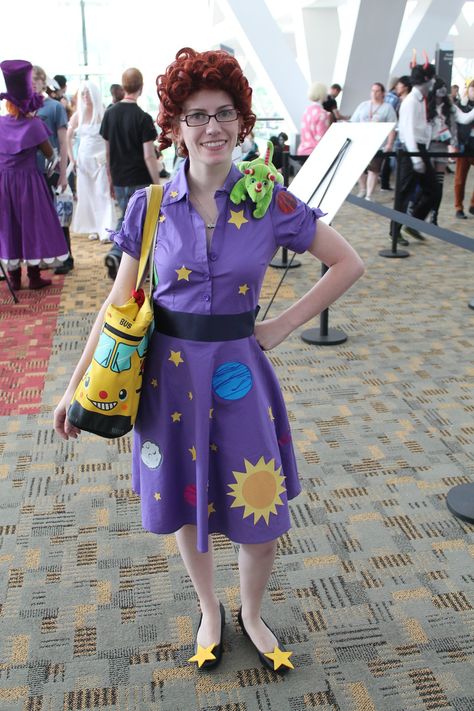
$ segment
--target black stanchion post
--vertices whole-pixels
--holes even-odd
[[[301,266],[301,262],[294,259],[290,263],[288,259],[288,248],[282,248],[281,253],[281,260],[275,259],[270,263],[270,266],[277,269],[286,269],[297,268]],[[285,146],[282,155],[282,172],[284,180],[284,185],[288,188],[289,182],[289,157],[288,146]]]
[[[410,256],[409,252],[405,250],[397,250],[398,238],[400,234],[401,225],[393,220],[392,219],[390,232],[392,239],[392,245],[391,249],[384,249],[379,251],[379,255],[388,258],[405,258]],[[401,160],[403,151],[398,148],[396,156],[396,175],[394,201],[394,210],[400,210],[400,192]]]
[[[305,330],[301,335],[302,340],[307,343],[314,345],[336,345],[344,342],[348,339],[344,332],[337,329],[329,328],[329,309],[325,309],[320,315],[320,328],[314,328]],[[324,264],[321,265],[321,277],[328,271],[328,267]]]
[[[470,301],[468,305],[470,307],[468,308],[474,309],[474,299]]]

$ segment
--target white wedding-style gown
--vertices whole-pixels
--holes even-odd
[[[79,140],[79,144],[77,156],[77,201],[71,226],[72,232],[92,234],[97,233],[101,241],[109,241],[109,231],[114,229],[116,221],[114,202],[111,197],[106,169],[106,145],[104,139],[99,135],[100,123],[94,124],[81,124],[78,128],[76,134]]]

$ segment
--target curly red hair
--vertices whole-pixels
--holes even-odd
[[[157,77],[156,82],[160,106],[157,122],[162,131],[159,140],[159,146],[161,150],[172,145],[172,134],[176,124],[176,119],[181,113],[183,104],[190,95],[202,89],[218,89],[226,92],[232,97],[235,107],[240,113],[241,128],[238,138],[241,142],[253,128],[256,118],[251,109],[252,90],[239,64],[235,58],[223,50],[213,50],[202,52],[187,47],[178,51],[175,60],[167,68],[165,72]],[[186,145],[180,144],[181,155],[187,155]]]

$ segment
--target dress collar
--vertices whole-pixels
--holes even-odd
[[[166,194],[163,198],[163,206],[174,204],[189,196],[189,188],[187,178],[187,172],[189,165],[189,159],[187,158],[180,167],[177,173],[168,184]],[[216,191],[216,195],[222,192],[230,194],[235,184],[242,176],[242,174],[233,162],[222,187]]]

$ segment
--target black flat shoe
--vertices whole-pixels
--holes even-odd
[[[219,605],[221,618],[221,633],[219,643],[212,644],[207,647],[203,647],[196,642],[194,646],[194,656],[188,659],[189,662],[196,662],[199,669],[209,670],[209,669],[217,667],[221,660],[223,648],[223,634],[225,622],[225,610],[221,602]],[[202,621],[202,614],[201,614],[196,635],[196,640]]]
[[[238,614],[237,620],[245,636],[248,638],[255,648],[258,654],[259,659],[265,667],[279,674],[284,674],[290,669],[295,669],[289,658],[294,652],[287,652],[284,646],[279,642],[272,652],[262,653],[253,642],[244,625],[242,617],[242,608],[240,608]],[[274,634],[264,620],[262,620],[269,630]]]

